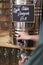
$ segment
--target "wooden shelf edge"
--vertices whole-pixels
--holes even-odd
[[[0,43],[0,47],[12,48],[15,49],[20,49],[20,46],[7,43],[2,43],[1,45]],[[23,49],[28,51],[29,50],[35,50],[35,47],[26,47]]]

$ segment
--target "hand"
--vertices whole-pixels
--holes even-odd
[[[26,62],[27,57],[26,59],[26,57],[24,58],[18,61],[20,62],[17,64],[22,65]]]
[[[32,40],[36,42],[38,41],[39,37],[39,35],[30,35],[26,32],[20,32],[16,39],[19,40]]]
[[[27,40],[29,35],[28,34],[27,32],[20,32],[17,37],[17,40]]]

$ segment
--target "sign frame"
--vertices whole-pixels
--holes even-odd
[[[13,19],[13,22],[22,22],[31,23],[35,23],[35,14],[34,16],[34,20],[32,21],[14,21]],[[34,4],[29,4],[27,5],[12,5],[15,6],[33,6],[34,8],[34,15],[35,13],[35,9]],[[12,10],[12,19],[13,17],[13,8]]]

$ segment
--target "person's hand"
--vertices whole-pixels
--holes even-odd
[[[20,32],[17,37],[16,39],[19,40],[27,40],[29,35],[28,34],[27,32]]]
[[[17,37],[16,39],[19,40],[32,40],[36,42],[37,42],[39,38],[39,35],[30,35],[26,32],[20,32]]]
[[[18,64],[21,65],[22,65],[26,62],[27,58],[25,56],[23,59],[19,60]]]

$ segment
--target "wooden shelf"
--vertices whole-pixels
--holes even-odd
[[[19,49],[20,47],[19,46],[7,43],[0,43],[0,47],[6,47],[11,48],[15,48]]]
[[[24,49],[28,51],[29,50],[35,50],[37,48],[33,47],[28,47]]]
[[[20,46],[11,44],[5,43],[0,43],[0,47],[12,48],[19,49],[20,49]],[[35,50],[35,47],[28,47],[30,48],[27,47],[23,49],[28,51],[29,50]]]

